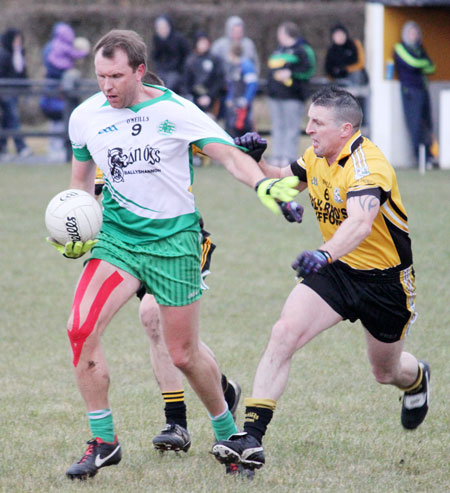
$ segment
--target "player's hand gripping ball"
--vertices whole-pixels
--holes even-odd
[[[70,189],[59,193],[49,202],[45,214],[45,222],[49,237],[47,241],[66,257],[71,258],[77,258],[85,254],[97,242],[96,237],[102,225],[102,211],[101,207],[95,198],[90,194],[84,190]]]

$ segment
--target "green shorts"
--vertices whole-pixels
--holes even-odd
[[[100,233],[98,237],[99,241],[92,249],[91,257],[103,260],[124,270],[139,280],[145,285],[147,293],[154,295],[158,304],[172,306],[182,306],[190,304],[200,298],[202,294],[201,283],[201,235],[194,231],[184,231],[166,238],[144,245],[134,245],[123,242],[106,233]]]

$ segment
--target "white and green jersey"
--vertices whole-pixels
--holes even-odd
[[[77,107],[72,113],[69,123],[69,133],[75,158],[79,161],[93,160],[104,174],[103,202],[104,210],[102,230],[128,243],[145,243],[163,238],[184,230],[199,230],[199,216],[191,189],[193,181],[192,145],[202,148],[206,143],[217,142],[233,145],[233,140],[224,130],[192,103],[163,87],[153,86],[164,91],[161,96],[128,108],[116,109],[110,106],[103,93],[97,93]]]

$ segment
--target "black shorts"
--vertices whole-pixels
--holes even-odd
[[[378,271],[362,271],[352,269],[343,263],[337,261],[306,277],[302,283],[314,290],[321,297],[339,314],[344,318],[354,322],[359,319],[363,325],[377,340],[388,343],[394,342],[404,338],[416,318],[415,305],[415,285],[414,270],[412,266],[401,271],[385,273]]]

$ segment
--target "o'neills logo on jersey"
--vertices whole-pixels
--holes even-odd
[[[160,149],[155,148],[148,145],[143,148],[133,148],[126,150],[119,147],[108,149],[108,162],[113,182],[124,182],[126,175],[156,173],[161,172],[161,169],[156,165],[161,162],[160,153]]]

